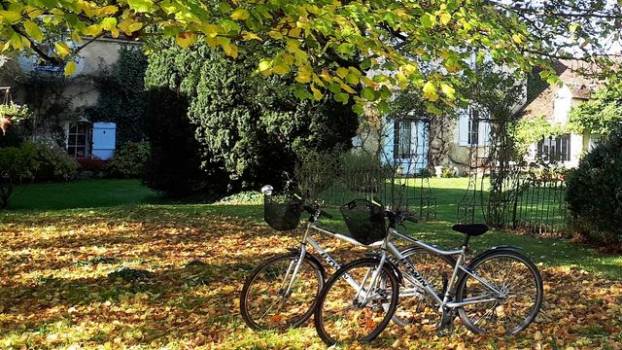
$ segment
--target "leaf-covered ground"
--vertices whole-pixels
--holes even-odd
[[[225,215],[236,210],[200,205],[135,205],[123,207],[0,214],[0,349],[35,349],[39,348],[168,349],[262,349],[266,348],[285,349],[324,348],[311,325],[282,334],[267,332],[255,333],[247,329],[239,315],[238,295],[245,276],[261,260],[295,245],[300,235],[275,232],[255,220],[247,220]],[[615,274],[589,273],[556,259],[544,264],[540,263],[545,283],[545,305],[539,320],[516,338],[481,337],[470,334],[459,324],[452,337],[437,337],[429,325],[403,330],[392,324],[372,346],[380,348],[469,349],[622,349],[622,284]],[[349,247],[329,240],[322,240],[342,258]],[[617,259],[610,259],[604,272],[621,269]],[[555,255],[555,249],[548,240],[542,250]],[[244,209],[241,205],[236,212],[257,212],[257,208]]]

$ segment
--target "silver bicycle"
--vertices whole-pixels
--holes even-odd
[[[384,208],[369,201],[347,203],[346,207],[360,205],[366,210],[373,208],[383,221],[375,222],[384,226],[380,234],[373,235],[367,226],[363,228],[364,236],[354,236],[350,233],[339,233],[318,226],[321,217],[332,218],[316,203],[306,204],[299,196],[284,200],[278,211],[279,220],[271,220],[270,215],[265,215],[266,221],[276,230],[286,230],[295,228],[298,224],[300,212],[305,212],[310,215],[299,247],[292,249],[287,253],[270,258],[256,267],[247,278],[240,294],[240,310],[245,323],[251,328],[257,330],[296,327],[306,322],[312,315],[320,293],[325,284],[326,274],[320,258],[330,267],[339,270],[342,266],[312,237],[313,233],[323,234],[349,243],[353,245],[366,247],[372,250],[381,248],[386,231],[384,220]],[[408,260],[410,265],[416,265],[425,258],[426,254],[420,254],[424,251],[417,247],[398,248],[394,246],[395,254],[387,263],[397,275],[397,264],[402,264]],[[393,316],[395,323],[403,325],[413,320],[416,309],[404,309]],[[262,189],[265,199],[264,207],[266,211],[274,204],[275,197],[271,186],[266,186]],[[404,296],[421,294],[414,286],[403,286],[402,292]],[[349,278],[346,274],[345,278],[352,289],[360,290],[360,286],[354,278]],[[437,273],[429,273],[437,281],[446,280],[447,276],[441,276],[442,269],[437,269]],[[441,259],[447,267],[451,266],[452,259]],[[388,301],[383,303],[383,308],[388,310],[391,305]],[[310,253],[309,248],[313,249],[314,254]]]
[[[526,328],[536,317],[540,309],[543,297],[542,279],[536,266],[517,248],[509,246],[494,247],[478,255],[466,264],[469,238],[486,233],[489,227],[482,225],[455,225],[452,229],[467,235],[461,249],[445,250],[397,232],[396,227],[408,218],[404,213],[387,211],[387,216],[390,222],[388,233],[382,242],[379,254],[348,263],[338,270],[327,282],[317,302],[314,320],[317,332],[326,344],[345,343],[356,341],[365,342],[371,341],[381,333],[395,314],[398,296],[402,305],[411,302],[425,305],[441,316],[436,324],[439,330],[451,329],[456,313],[467,328],[476,333],[493,333],[503,335],[514,335]],[[435,256],[444,257],[455,257],[451,276],[441,290],[393,245],[394,238],[404,240]],[[408,287],[409,293],[399,291],[399,285]],[[393,259],[400,261],[398,265],[391,263]]]

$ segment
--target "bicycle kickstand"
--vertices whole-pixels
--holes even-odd
[[[453,333],[454,327],[454,320],[456,316],[456,311],[453,309],[444,308],[439,325],[437,329],[437,334],[440,336],[449,336]]]

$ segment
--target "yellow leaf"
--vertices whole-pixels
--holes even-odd
[[[247,20],[250,16],[248,10],[241,8],[237,8],[231,15],[230,17],[234,20],[242,21]]]
[[[7,50],[12,47],[13,49],[18,50],[22,49],[23,45],[23,43],[21,35],[15,32],[13,32],[10,37],[8,41],[5,45],[3,49],[3,51]]]
[[[438,100],[439,97],[435,86],[431,81],[427,81],[429,82],[426,82],[423,88],[423,94],[424,98],[428,100],[433,102]]]
[[[64,74],[67,78],[68,77],[72,76],[75,72],[77,67],[75,62],[73,61],[69,61],[65,66],[64,70]]]
[[[275,73],[280,75],[284,75],[290,72],[290,67],[284,63],[280,63],[273,67],[274,74]]]
[[[257,34],[249,32],[244,32],[242,35],[242,39],[245,41],[257,40],[261,41],[261,36],[260,38]]]
[[[222,48],[225,54],[226,55],[233,58],[237,58],[238,54],[238,47],[234,44],[232,44],[230,40],[228,38],[222,37],[218,37],[217,39],[219,44]]]
[[[266,71],[270,69],[272,65],[271,61],[267,60],[263,60],[259,62],[258,69],[261,73],[262,72]]]
[[[301,28],[297,27],[293,28],[289,31],[289,36],[292,37],[296,38],[300,37],[302,30]]]
[[[130,32],[131,33],[135,32],[143,28],[143,23],[139,22],[135,22],[131,24],[130,24],[128,28]]]
[[[439,18],[442,25],[447,25],[451,20],[451,16],[449,13],[445,12],[444,12],[439,15]]]
[[[140,22],[135,21],[133,18],[129,17],[124,19],[118,24],[118,28],[127,35],[132,35],[132,33],[137,31],[141,29],[144,25]]]
[[[187,48],[194,44],[196,41],[196,36],[194,33],[188,32],[183,32],[176,35],[176,42],[179,46],[183,48]]]
[[[314,99],[317,101],[321,100],[323,97],[323,96],[322,92],[313,85],[311,85],[311,89],[313,94]]]
[[[43,34],[37,24],[32,21],[28,20],[24,22],[24,28],[28,36],[36,41],[43,41]]]
[[[108,16],[116,14],[118,11],[119,10],[117,6],[113,5],[108,5],[98,9],[98,14],[101,16]]]
[[[64,42],[59,42],[55,43],[55,50],[58,55],[62,58],[64,58],[69,55],[71,51],[67,44]]]
[[[302,84],[306,84],[310,82],[311,82],[313,73],[310,67],[308,66],[304,66],[299,69],[298,74],[296,78],[296,81]]]
[[[446,96],[450,99],[455,99],[455,90],[452,86],[444,82],[440,84],[441,90],[445,96]]]
[[[43,11],[35,7],[29,5],[25,7],[25,12],[27,16],[31,19],[34,19],[42,15],[43,13]]]
[[[345,84],[340,84],[342,90],[343,90],[350,94],[355,94],[356,92],[353,88],[348,85],[344,83]]]
[[[282,33],[273,30],[273,31],[268,32],[268,34],[272,39],[279,40],[283,38],[283,37]]]
[[[8,22],[9,24],[13,24],[18,23],[21,19],[21,13],[17,11],[5,10],[7,11],[4,10],[0,11],[0,19],[4,22]]]
[[[102,32],[102,27],[96,23],[85,28],[82,32],[85,35],[94,37],[98,35]]]
[[[214,38],[218,36],[220,29],[221,28],[217,25],[212,24],[208,24],[202,27],[202,31],[210,38]]]
[[[71,39],[74,43],[79,44],[82,42],[82,38],[77,31],[72,31],[70,37],[71,35]]]
[[[523,36],[520,34],[514,34],[512,35],[512,39],[516,44],[520,44],[519,45],[523,43]]]

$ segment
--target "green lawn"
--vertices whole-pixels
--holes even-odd
[[[111,212],[120,215],[131,215],[142,207],[157,216],[191,215],[212,214],[241,218],[257,222],[262,222],[262,202],[260,194],[250,193],[240,194],[213,204],[168,203],[136,180],[87,180],[67,183],[36,184],[17,187],[7,212],[0,214],[0,221],[27,220],[36,217],[30,215],[33,211],[43,216],[79,215],[88,209],[98,208],[102,213]],[[472,241],[472,248],[477,252],[492,246],[509,244],[521,247],[536,261],[549,266],[574,267],[616,278],[622,280],[622,256],[600,254],[592,249],[560,239],[548,239],[517,235],[500,231],[493,231]],[[430,183],[431,192],[438,202],[437,219],[419,224],[408,224],[408,230],[415,237],[444,246],[458,246],[462,241],[462,236],[451,231],[450,226],[457,221],[457,209],[467,192],[468,178],[441,179],[431,178]],[[328,210],[337,218],[332,220],[324,220],[324,224],[334,229],[344,230],[346,225],[339,219],[340,215],[336,207]]]
[[[63,183],[45,183],[16,186],[9,203],[9,210],[52,210],[86,208],[96,208],[152,202],[159,198],[157,194],[145,187],[137,180],[86,180]]]

